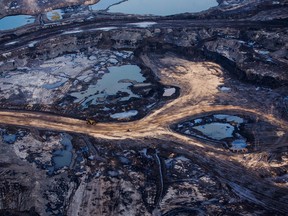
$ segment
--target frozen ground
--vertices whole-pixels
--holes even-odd
[[[67,54],[50,60],[42,61],[35,61],[26,65],[25,67],[18,67],[16,70],[3,72],[0,81],[0,102],[3,107],[15,107],[29,109],[40,109],[56,113],[60,111],[63,113],[72,111],[79,116],[90,117],[96,115],[101,111],[104,114],[97,119],[104,115],[108,118],[116,119],[113,114],[124,110],[130,111],[137,105],[138,113],[140,109],[145,112],[149,109],[150,104],[154,104],[158,100],[156,95],[161,96],[161,88],[153,84],[153,77],[146,72],[144,73],[139,66],[133,64],[133,53],[129,51],[120,51],[96,50],[88,54],[83,53]],[[133,100],[144,101],[140,103],[133,105]],[[172,97],[176,90],[168,95]],[[83,114],[87,109],[89,113]],[[157,87],[159,92],[154,92]],[[128,115],[126,119],[132,115]]]
[[[223,184],[220,179],[216,178],[214,173],[206,169],[199,159],[194,158],[187,152],[179,149],[177,153],[165,147],[166,143],[149,138],[145,142],[137,140],[115,141],[119,145],[112,145],[108,142],[81,135],[38,130],[17,129],[9,127],[0,128],[2,137],[7,134],[17,134],[17,140],[13,143],[7,143],[4,139],[0,139],[1,150],[0,155],[2,159],[7,165],[1,169],[0,183],[5,183],[5,179],[9,179],[5,188],[1,187],[0,205],[11,208],[18,209],[34,208],[40,215],[114,215],[124,216],[129,215],[152,215],[156,212],[162,215],[205,214],[217,214],[238,212],[242,214],[265,214],[270,212],[254,204],[245,201]],[[63,151],[69,151],[69,156]]]
[[[164,17],[117,14],[89,11],[87,6],[76,6],[66,10],[61,16],[53,15],[56,21],[50,20],[44,15],[36,16],[36,23],[9,31],[0,32],[0,69],[3,73],[1,85],[0,116],[1,129],[0,150],[0,215],[99,215],[154,215],[173,216],[178,215],[286,215],[288,211],[287,200],[287,141],[288,137],[287,114],[287,21],[287,0],[277,2],[250,0],[217,0],[221,6],[205,12]],[[115,75],[127,66],[140,76],[129,78],[110,79],[108,75]],[[27,5],[25,13],[36,13],[48,6],[42,1]],[[12,9],[4,13],[20,14],[18,5],[26,1],[13,0]],[[106,79],[112,88],[112,93],[102,84]],[[51,0],[50,4],[58,5],[67,1]],[[43,104],[42,96],[47,98],[48,103]],[[118,55],[116,49],[122,55],[126,52],[127,58]],[[5,4],[11,0],[2,0],[0,6]],[[179,125],[175,132],[172,126]],[[118,86],[121,91],[114,91]]]
[[[9,100],[12,95],[19,100],[10,100],[13,103],[20,104],[18,103],[51,105],[61,98],[65,95],[69,96],[69,92],[81,89],[83,85],[90,83],[92,79],[94,83],[106,73],[109,73],[108,68],[110,66],[114,66],[123,64],[125,60],[131,60],[132,56],[132,52],[114,52],[102,50],[90,54],[90,57],[83,54],[69,54],[50,60],[42,62],[37,66],[21,68],[15,71],[3,72],[0,80],[1,86],[1,99]]]

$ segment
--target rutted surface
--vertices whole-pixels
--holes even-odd
[[[51,21],[44,15],[38,15],[35,24],[0,33],[0,67],[2,74],[7,76],[0,79],[9,79],[22,73],[22,80],[32,71],[39,75],[47,69],[49,73],[40,77],[40,84],[29,84],[2,82],[1,89],[9,100],[2,99],[3,106],[33,111],[0,111],[0,122],[4,124],[21,125],[32,130],[4,126],[1,130],[1,195],[1,214],[9,214],[72,215],[77,213],[85,215],[134,215],[233,214],[288,214],[287,189],[287,110],[287,21],[287,1],[280,1],[232,0],[226,1],[218,0],[220,6],[198,14],[185,14],[166,17],[125,15],[88,11],[88,5],[63,9],[62,19]],[[81,103],[68,107],[76,99],[65,95],[78,91],[84,91],[96,83],[84,82],[91,77],[89,73],[99,62],[104,62],[104,68],[127,65],[139,65],[146,79],[148,74],[154,77],[148,81],[137,83],[132,80],[122,79],[120,84],[131,83],[131,92],[138,94],[154,86],[159,96],[168,100],[160,102],[151,100],[146,104],[148,116],[133,122],[88,124],[84,121],[75,118],[75,113],[82,113],[84,117],[92,117],[89,112],[84,113]],[[201,139],[173,132],[168,126],[195,119],[196,127],[210,124],[206,117],[211,115],[218,123],[227,124],[230,137],[215,141],[196,130]],[[55,95],[65,98],[49,104],[26,105],[25,92],[29,87],[35,98],[29,96],[30,100],[40,99],[37,89],[50,94],[56,91]],[[138,113],[137,104],[110,112],[111,107],[102,107],[111,121],[110,116],[124,118]],[[56,110],[61,114],[72,114],[73,118],[36,111],[51,111],[53,103],[63,106],[65,110]],[[115,53],[128,51],[135,55],[134,59],[120,57]],[[108,59],[98,61],[97,49]],[[4,14],[21,13],[14,9]],[[28,13],[47,9],[43,2],[43,7]],[[70,84],[76,88],[65,93]],[[95,115],[94,104],[88,108]],[[55,0],[52,7],[61,8]],[[110,59],[114,54],[118,63]],[[60,63],[68,62],[68,67]],[[270,22],[258,22],[263,19]],[[39,5],[26,4],[31,7]],[[98,68],[94,74],[98,76]],[[46,129],[40,132],[38,128]]]
[[[110,147],[116,145],[115,140],[120,139],[132,144],[134,139],[146,143],[149,138],[157,136],[156,143],[164,142],[165,149],[169,149],[177,143],[185,143],[178,148],[183,150],[187,154],[191,154],[201,163],[210,169],[227,184],[242,198],[256,204],[260,211],[269,212],[266,208],[272,209],[283,212],[287,212],[285,199],[286,193],[284,188],[279,189],[275,184],[283,185],[282,179],[286,180],[281,170],[285,169],[285,152],[278,150],[284,148],[287,137],[287,124],[269,115],[263,115],[267,110],[263,101],[252,100],[247,92],[251,92],[251,86],[227,78],[225,86],[238,85],[242,90],[231,88],[230,92],[223,93],[219,88],[223,83],[224,71],[217,64],[206,62],[192,62],[168,53],[164,55],[145,55],[140,58],[151,68],[164,84],[169,85],[175,84],[182,89],[180,96],[139,121],[119,124],[119,123],[98,124],[90,126],[83,121],[40,113],[14,112],[1,112],[1,122],[32,127],[52,128],[58,130],[90,134],[94,137],[112,140]],[[218,113],[226,113],[234,109],[237,115],[250,115],[262,118],[254,129],[252,124],[250,130],[255,132],[255,144],[254,149],[250,149],[249,155],[236,155],[208,144],[191,139],[168,130],[167,126],[189,117],[218,110]],[[147,203],[140,203],[149,207],[150,211],[160,202],[159,194],[163,194],[164,189],[158,186],[153,181],[146,185],[148,191],[143,194]],[[68,194],[62,192],[56,207],[54,198],[57,189],[51,186],[48,206],[52,205],[52,211],[59,211],[58,206],[63,206],[62,201]],[[86,180],[76,189],[73,209],[77,208],[81,213],[81,200],[84,195]],[[276,93],[272,90],[258,89],[255,93],[255,99],[258,93],[267,98],[274,97]],[[224,105],[232,98],[238,97],[240,93],[243,100],[232,100],[233,106]],[[118,171],[112,169],[106,172],[113,177],[120,176]],[[64,179],[52,183],[61,186],[62,190],[66,190],[67,186],[63,185]],[[107,180],[101,183],[93,181],[91,187],[98,185],[108,185]],[[156,164],[162,163],[156,150],[154,157]],[[103,205],[107,206],[111,199],[107,196]],[[209,85],[205,85],[206,81],[202,76],[209,78]],[[165,172],[161,169],[159,176],[163,176]],[[175,211],[184,211],[188,209],[176,209]],[[51,161],[52,153],[46,161]],[[170,153],[175,155],[176,148]],[[160,180],[159,185],[165,185]],[[246,107],[253,106],[253,110]],[[226,119],[222,115],[217,117]],[[266,160],[267,157],[274,160]],[[156,171],[160,171],[158,165]],[[216,99],[221,97],[222,101]],[[210,105],[214,103],[219,106]],[[279,176],[274,179],[274,175]],[[179,188],[180,192],[184,188]],[[138,200],[134,196],[133,200]],[[193,187],[189,184],[188,188]],[[122,158],[123,161],[128,161]]]

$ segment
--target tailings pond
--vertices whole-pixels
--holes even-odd
[[[172,86],[163,86],[156,80],[153,74],[149,69],[138,63],[131,51],[122,51],[97,50],[87,53],[67,54],[53,59],[40,62],[37,67],[20,67],[15,70],[3,72],[0,78],[1,93],[0,100],[0,104],[3,108],[24,109],[53,112],[53,113],[62,114],[84,119],[93,119],[97,121],[122,121],[138,119],[155,107],[160,100],[166,100],[175,98],[178,94],[179,90]]]
[[[179,0],[177,1],[171,0],[116,0],[102,0],[96,4],[91,6],[91,10],[104,10],[109,12],[113,12],[129,14],[150,15],[148,14],[154,15],[158,15],[163,16],[176,14],[189,12],[191,13],[203,11],[218,5],[217,0]]]
[[[96,84],[89,85],[88,89],[78,92],[72,93],[71,96],[78,98],[73,102],[81,103],[83,107],[87,108],[89,104],[97,104],[102,103],[108,99],[109,95],[115,95],[119,92],[119,101],[127,101],[133,97],[136,98],[140,98],[140,96],[132,92],[132,91],[129,87],[133,83],[141,83],[146,80],[141,73],[141,69],[136,65],[124,65],[118,66],[108,67],[107,73],[103,73],[103,75]],[[120,95],[121,91],[122,95]]]
[[[218,5],[217,0],[180,0],[176,1],[170,0],[100,0],[99,2],[93,5],[89,6],[91,11],[105,11],[115,13],[133,14],[142,15],[155,15],[164,16],[177,14],[184,13],[194,13],[203,11]],[[25,25],[35,23],[35,17],[28,15],[15,15],[13,16],[7,16],[1,19],[0,20],[0,31],[6,30],[10,30],[21,27]],[[65,14],[65,8],[61,9],[58,9],[47,12],[46,15],[47,20],[53,22],[61,20]]]
[[[173,129],[178,132],[185,135],[198,138],[198,139],[211,141],[215,143],[222,144],[226,148],[228,148],[233,151],[240,151],[246,149],[250,144],[253,140],[250,132],[245,129],[245,125],[251,123],[252,120],[242,117],[234,115],[219,114],[212,115],[201,117],[180,123],[172,126]]]
[[[36,19],[32,16],[26,15],[18,15],[14,16],[8,16],[1,19],[0,20],[0,31],[5,30],[9,30],[23,26],[27,24],[32,24],[35,20]]]

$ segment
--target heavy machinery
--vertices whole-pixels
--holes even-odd
[[[95,125],[97,122],[95,120],[91,119],[86,119],[86,124],[91,125]]]

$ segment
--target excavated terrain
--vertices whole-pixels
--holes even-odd
[[[17,28],[0,30],[0,215],[161,215],[165,216],[200,215],[288,215],[288,23],[288,1],[218,0],[219,5],[198,13],[186,13],[166,16],[148,15],[132,15],[90,10],[88,5],[99,1],[32,1],[8,1],[1,1],[0,16],[25,14],[33,17],[34,21]],[[52,18],[47,11],[60,8],[66,13],[54,12]]]

